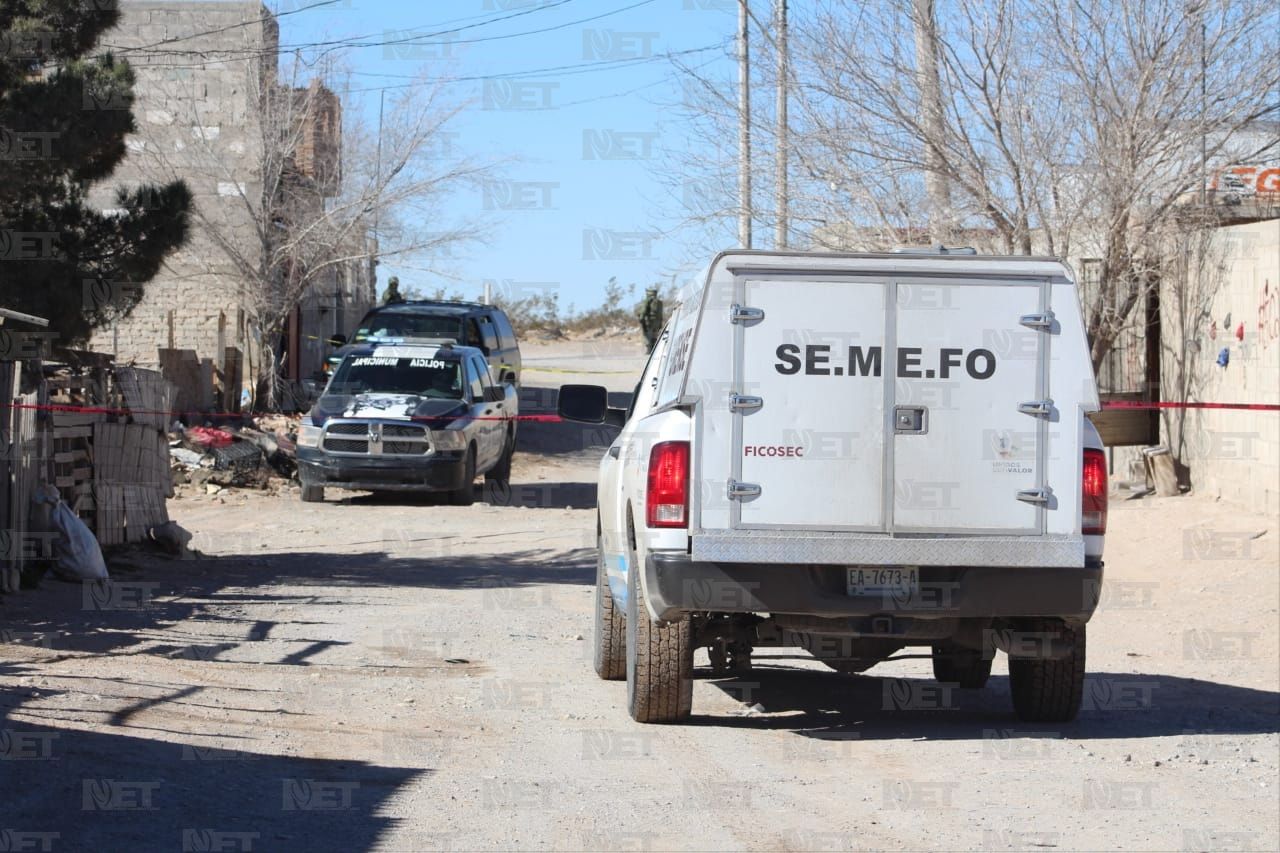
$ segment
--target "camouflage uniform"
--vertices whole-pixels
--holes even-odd
[[[382,300],[383,304],[390,304],[401,303],[405,301],[404,297],[399,293],[399,281],[398,277],[394,276],[389,279],[387,288],[384,292]]]
[[[637,314],[642,332],[645,338],[647,349],[652,351],[662,330],[664,319],[664,306],[656,287],[651,287],[646,290],[645,298],[637,309]]]

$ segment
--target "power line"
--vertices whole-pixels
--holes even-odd
[[[125,52],[145,50],[162,45],[213,35],[249,26],[260,24],[264,18],[260,17],[209,30],[163,39],[148,45],[143,45],[132,47],[124,47],[104,43],[103,46]],[[334,4],[341,0],[321,0],[316,3],[290,10],[270,14],[276,19],[290,15]]]
[[[428,43],[443,36],[558,7],[574,0],[557,0],[557,2],[536,6],[496,18],[450,29],[416,34],[402,38],[362,41],[368,35],[328,41],[309,42],[277,46],[276,52],[297,52],[308,49],[323,49],[311,62],[318,61],[324,54],[343,48],[363,48]],[[200,55],[201,61],[181,64],[146,63],[145,68],[192,68],[214,63],[260,58],[272,52],[266,49],[245,49],[227,48],[218,50],[182,50],[152,51],[146,55],[163,57]],[[639,0],[634,3],[605,12],[546,27],[512,33],[458,40],[449,40],[448,44],[471,44],[512,39],[555,31],[609,17],[656,2],[656,0]]]
[[[722,41],[700,47],[648,56],[555,66],[483,75],[472,75],[442,79],[441,83],[447,85],[465,82],[519,78],[557,72],[562,76],[577,76],[582,74],[612,71],[670,59],[675,57],[702,53],[723,48],[726,42]],[[392,75],[375,72],[347,72],[354,75],[411,79],[418,82],[367,87],[348,90],[353,93],[415,87],[421,84],[422,76],[410,75]]]

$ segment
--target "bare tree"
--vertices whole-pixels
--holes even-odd
[[[231,157],[223,140],[198,133],[178,157],[161,145],[147,147],[160,172],[195,174],[235,201],[233,214],[221,206],[196,204],[192,223],[220,250],[207,261],[209,277],[233,281],[235,306],[244,309],[260,343],[259,379],[267,384],[267,405],[277,404],[281,338],[294,308],[318,284],[389,257],[445,257],[452,247],[479,239],[481,231],[475,221],[453,219],[445,214],[445,202],[489,175],[490,168],[452,151],[449,123],[465,105],[446,94],[446,81],[422,82],[387,99],[382,126],[368,127],[361,115],[345,114],[337,96],[318,79],[304,77],[300,62],[281,80],[274,75],[245,73],[256,110],[246,123],[254,128],[237,155]],[[236,180],[246,172],[241,158],[250,161],[255,181]]]
[[[1280,56],[1258,33],[1276,31],[1279,14],[1271,0],[1079,0],[1050,4],[1021,0],[953,0],[936,3],[936,76],[919,67],[932,51],[917,49],[921,0],[821,0],[805,16],[792,16],[791,135],[793,225],[814,247],[871,249],[932,238],[929,212],[947,187],[956,239],[993,251],[1101,259],[1099,286],[1083,296],[1096,366],[1160,278],[1164,254],[1182,233],[1204,178],[1204,165],[1252,161],[1272,140],[1256,140],[1249,131],[1279,114]],[[685,87],[702,98],[692,104],[694,145],[723,137],[727,110],[716,100],[717,82],[700,78]],[[710,190],[718,186],[716,158],[690,158],[685,168],[703,168]],[[703,216],[725,206],[706,201]]]

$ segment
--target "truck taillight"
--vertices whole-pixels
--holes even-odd
[[[689,443],[684,440],[658,443],[651,451],[648,470],[648,485],[646,501],[646,523],[649,528],[684,528],[688,522]]]
[[[1096,449],[1085,449],[1083,463],[1082,528],[1085,535],[1105,535],[1108,507],[1108,488],[1105,453]]]

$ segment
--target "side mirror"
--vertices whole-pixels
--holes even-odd
[[[608,410],[608,392],[604,387],[592,385],[563,385],[558,392],[557,414],[564,420],[590,424],[600,424],[605,422]]]
[[[505,401],[505,393],[503,388],[495,386],[486,386],[484,390],[484,402],[493,403]]]
[[[346,336],[340,333],[337,333],[329,338],[327,342],[330,346],[337,348],[346,345],[347,341]]]

